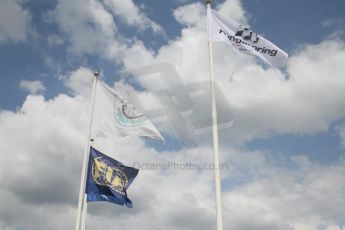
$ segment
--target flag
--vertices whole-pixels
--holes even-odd
[[[92,138],[103,137],[113,137],[135,135],[156,139],[164,141],[164,139],[149,119],[123,98],[115,92],[111,88],[101,81],[98,80],[95,95],[94,112],[91,136]]]
[[[209,32],[211,41],[222,41],[227,43],[231,45],[235,51],[246,54],[254,55],[260,57],[264,61],[273,66],[278,67],[282,67],[286,62],[289,55],[269,41],[264,38],[251,30],[248,27],[244,26],[229,18],[225,19],[214,10],[210,9],[209,14]]]
[[[125,166],[119,162],[100,152],[92,147],[90,147],[90,151],[87,175],[86,187],[85,192],[87,196],[87,202],[98,201],[106,201],[131,208],[133,207],[131,200],[127,196],[127,190],[130,185],[134,179],[137,175],[139,170],[134,168]]]

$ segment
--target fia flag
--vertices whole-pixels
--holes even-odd
[[[106,201],[131,208],[133,207],[131,200],[127,196],[127,190],[130,185],[134,179],[137,175],[139,170],[134,168],[125,166],[119,162],[100,152],[92,147],[90,147],[90,151],[88,167],[86,187],[85,192],[87,196],[87,202],[98,201]]]
[[[98,80],[95,95],[94,112],[91,135],[93,138],[102,137],[122,137],[130,135],[136,135],[164,141],[164,139],[152,123],[139,111],[133,106],[126,101],[126,100],[116,93],[111,88],[101,81]]]
[[[286,62],[289,55],[269,41],[264,38],[251,30],[248,27],[244,26],[229,18],[225,19],[214,10],[210,9],[208,19],[209,17],[209,32],[211,41],[222,41],[227,43],[231,45],[235,51],[246,54],[254,55],[260,57],[264,61],[273,66],[278,67],[282,67]]]

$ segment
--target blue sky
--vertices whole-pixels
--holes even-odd
[[[117,160],[132,164],[134,160],[142,163],[193,162],[202,163],[212,162],[210,132],[198,133],[196,123],[207,126],[209,117],[208,90],[202,87],[208,83],[207,37],[204,2],[188,0],[158,1],[134,0],[75,1],[57,0],[46,1],[18,0],[0,1],[0,64],[2,84],[0,90],[0,128],[1,138],[0,181],[6,181],[0,188],[0,195],[13,203],[13,210],[0,207],[0,223],[4,229],[69,229],[74,226],[79,175],[86,125],[92,70],[100,71],[104,81],[115,86],[144,110],[166,137],[166,145],[137,138],[127,138],[104,144],[104,150],[116,153]],[[221,93],[220,110],[229,127],[220,130],[221,161],[230,163],[231,169],[223,173],[224,203],[225,229],[343,229],[345,224],[344,193],[345,110],[343,99],[345,84],[344,66],[345,48],[345,4],[343,0],[288,1],[216,0],[212,5],[220,14],[251,26],[252,30],[264,36],[289,54],[288,64],[280,69],[273,69],[254,57],[239,55],[225,44],[214,44],[215,70],[218,88]],[[156,227],[168,226],[172,229],[207,229],[214,224],[214,213],[208,207],[213,205],[212,171],[195,172],[154,170],[142,172],[134,184],[130,196],[138,208],[133,212],[106,204],[104,211],[98,203],[90,207],[89,226],[113,226],[112,216],[121,211],[136,218],[145,229],[156,229],[150,220],[163,210]],[[135,69],[142,75],[145,67],[155,65],[153,73],[163,69],[160,76],[146,81],[134,77],[122,76],[121,73]],[[18,188],[19,181],[29,181],[35,176],[47,185],[32,183],[22,190]],[[22,169],[10,176],[4,162],[17,163]],[[40,199],[38,189],[52,193],[59,202]],[[57,221],[66,219],[65,225],[58,228],[52,214],[62,210],[68,210],[65,215],[57,215]],[[117,216],[116,220],[123,229],[132,229],[134,224]],[[40,212],[29,213],[30,208],[45,210],[45,223],[39,221]],[[157,194],[147,183],[154,183],[161,188],[163,194]],[[293,206],[303,201],[305,207],[292,214]],[[194,87],[204,93],[193,97],[190,90]],[[183,92],[191,96],[182,100],[177,96]],[[19,222],[14,221],[20,214],[26,216]],[[175,194],[181,184],[188,187]],[[58,189],[65,186],[70,186],[64,193]],[[36,157],[45,159],[39,163],[33,161]],[[202,216],[205,220],[195,220],[196,215]],[[103,223],[98,211],[105,215]],[[168,85],[168,89],[161,90],[161,85]],[[323,197],[325,192],[334,197]],[[255,217],[262,213],[266,215],[262,218]],[[50,165],[50,172],[43,175]]]
[[[53,96],[61,92],[63,88],[57,87],[54,69],[42,64],[47,57],[52,58],[52,62],[61,68],[61,73],[69,71],[86,62],[90,67],[102,69],[111,73],[122,67],[93,55],[85,57],[73,57],[73,63],[69,63],[65,45],[63,49],[55,47],[49,47],[45,38],[48,34],[61,34],[57,25],[53,23],[47,23],[44,19],[49,10],[53,11],[58,1],[23,1],[22,6],[31,13],[32,24],[29,26],[38,34],[29,38],[30,42],[16,42],[10,41],[2,42],[1,48],[1,67],[6,84],[2,84],[0,106],[4,109],[14,109],[19,106],[25,97],[25,93],[18,89],[18,84],[21,79],[34,80],[40,80],[51,86],[45,93],[49,96]],[[274,1],[270,2],[258,1],[243,1],[243,6],[248,16],[248,21],[252,28],[274,41],[283,49],[292,54],[301,45],[318,43],[339,29],[343,28],[345,2],[338,0],[334,0],[329,3],[322,1],[315,1],[311,4],[307,1],[299,1]],[[167,43],[169,39],[173,39],[180,35],[181,25],[177,23],[171,12],[175,8],[191,1],[182,1],[156,2],[136,1],[136,5],[145,5],[147,16],[157,22],[165,29],[167,37],[153,34],[149,31],[144,34],[138,34],[135,29],[119,24],[119,30],[127,36],[135,36],[142,40],[147,48],[155,50]],[[329,26],[321,26],[327,21],[331,22]]]

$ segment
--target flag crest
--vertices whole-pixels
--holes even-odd
[[[138,173],[139,170],[134,168],[125,166],[119,162],[100,152],[92,147],[90,147],[90,154],[89,159],[87,179],[86,188],[87,200],[88,202],[95,201],[106,201],[131,208],[132,204],[131,200],[127,196],[127,190],[130,185]]]

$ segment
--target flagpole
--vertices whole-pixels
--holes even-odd
[[[81,225],[81,230],[85,230],[86,223],[87,209],[87,204],[86,195],[84,194],[83,204],[83,208]]]
[[[215,80],[214,75],[213,58],[213,54],[211,38],[210,18],[211,0],[206,0],[207,12],[207,25],[209,36],[208,46],[209,54],[209,69],[210,73],[211,93],[212,120],[213,147],[214,168],[215,190],[216,208],[216,212],[217,230],[223,230],[222,212],[221,193],[221,183],[220,170],[219,149],[218,138],[217,115],[216,101],[215,90]]]
[[[99,73],[95,72],[94,71],[93,87],[92,91],[91,106],[89,121],[89,125],[87,141],[86,142],[83,161],[81,179],[79,193],[78,205],[77,220],[75,230],[80,230],[85,229],[85,223],[87,208],[86,198],[85,194],[86,174],[88,158],[89,154],[90,144],[91,131],[93,116],[95,100],[96,87],[97,85]]]

